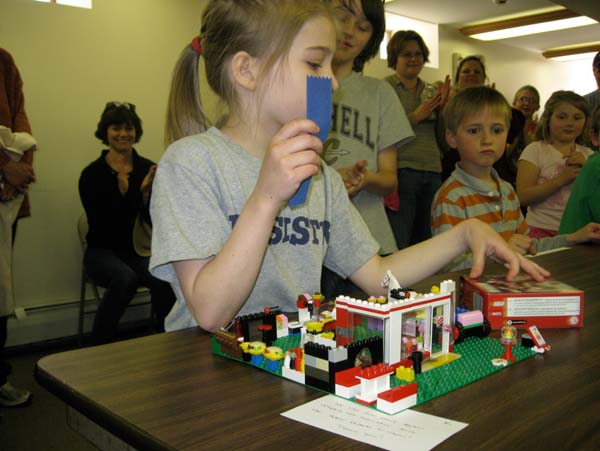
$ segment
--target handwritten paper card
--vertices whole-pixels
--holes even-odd
[[[429,450],[464,428],[467,424],[446,419],[410,410],[406,410],[395,415],[389,415],[329,394],[283,413],[285,417],[359,441],[388,450]]]

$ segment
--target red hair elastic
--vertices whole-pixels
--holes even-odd
[[[196,36],[192,39],[191,44],[191,45],[194,50],[197,54],[198,55],[202,55],[202,50],[200,42],[200,36]]]

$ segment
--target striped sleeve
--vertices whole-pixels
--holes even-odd
[[[455,196],[462,186],[459,181],[449,179],[438,191],[433,200],[431,213],[432,235],[437,235],[451,229],[454,226],[467,219],[465,214],[466,210],[463,196]],[[457,271],[472,267],[472,253],[466,253],[459,256],[443,268],[443,272]]]
[[[457,181],[449,179],[438,191],[435,196],[432,204],[431,217],[431,222],[432,234],[436,235],[450,229],[466,219],[465,210],[465,198],[462,196],[455,197],[455,192],[462,187],[461,183]]]

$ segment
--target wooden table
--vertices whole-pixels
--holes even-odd
[[[189,329],[91,348],[76,350],[45,357],[38,362],[36,376],[40,384],[103,428],[138,449],[366,449],[367,445],[287,419],[279,413],[323,395],[314,390],[242,364],[211,355],[210,336],[197,329]],[[585,291],[585,326],[580,329],[543,330],[544,336],[553,348],[547,355],[533,357],[493,375],[414,408],[420,411],[468,423],[468,427],[440,445],[439,450],[492,449],[597,449],[600,445],[600,247],[591,245],[540,256],[538,262],[552,271],[555,278]],[[424,290],[440,277],[433,277],[414,288]]]

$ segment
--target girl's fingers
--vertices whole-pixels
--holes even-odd
[[[549,271],[543,268],[534,262],[524,257],[519,256],[519,262],[522,270],[528,274],[537,281],[542,281],[547,278],[551,275]]]
[[[500,246],[492,245],[488,253],[492,258],[502,261],[504,266],[507,269],[506,280],[513,280],[521,270],[530,275],[535,281],[541,281],[550,276],[550,272],[504,245]],[[476,278],[482,275],[485,263],[486,253],[483,249],[473,249],[473,262],[470,277]]]
[[[473,254],[471,270],[469,277],[472,278],[477,278],[483,274],[484,266],[485,262],[485,258],[483,254],[474,252]]]
[[[303,133],[305,134],[293,135],[276,143],[275,138],[274,138],[271,149],[271,153],[280,154],[283,159],[286,155],[308,150],[314,151],[317,157],[322,153],[323,144],[319,138],[310,134]]]
[[[314,121],[307,119],[296,119],[287,123],[276,133],[272,139],[272,144],[280,143],[300,135],[306,134],[310,135],[317,134],[320,129]]]
[[[316,156],[316,160],[313,156],[317,155],[312,151],[302,151],[293,154],[287,157],[284,163],[287,173],[287,178],[292,185],[299,185],[306,179],[319,173],[320,169],[320,157]],[[351,186],[354,184],[350,181]]]

